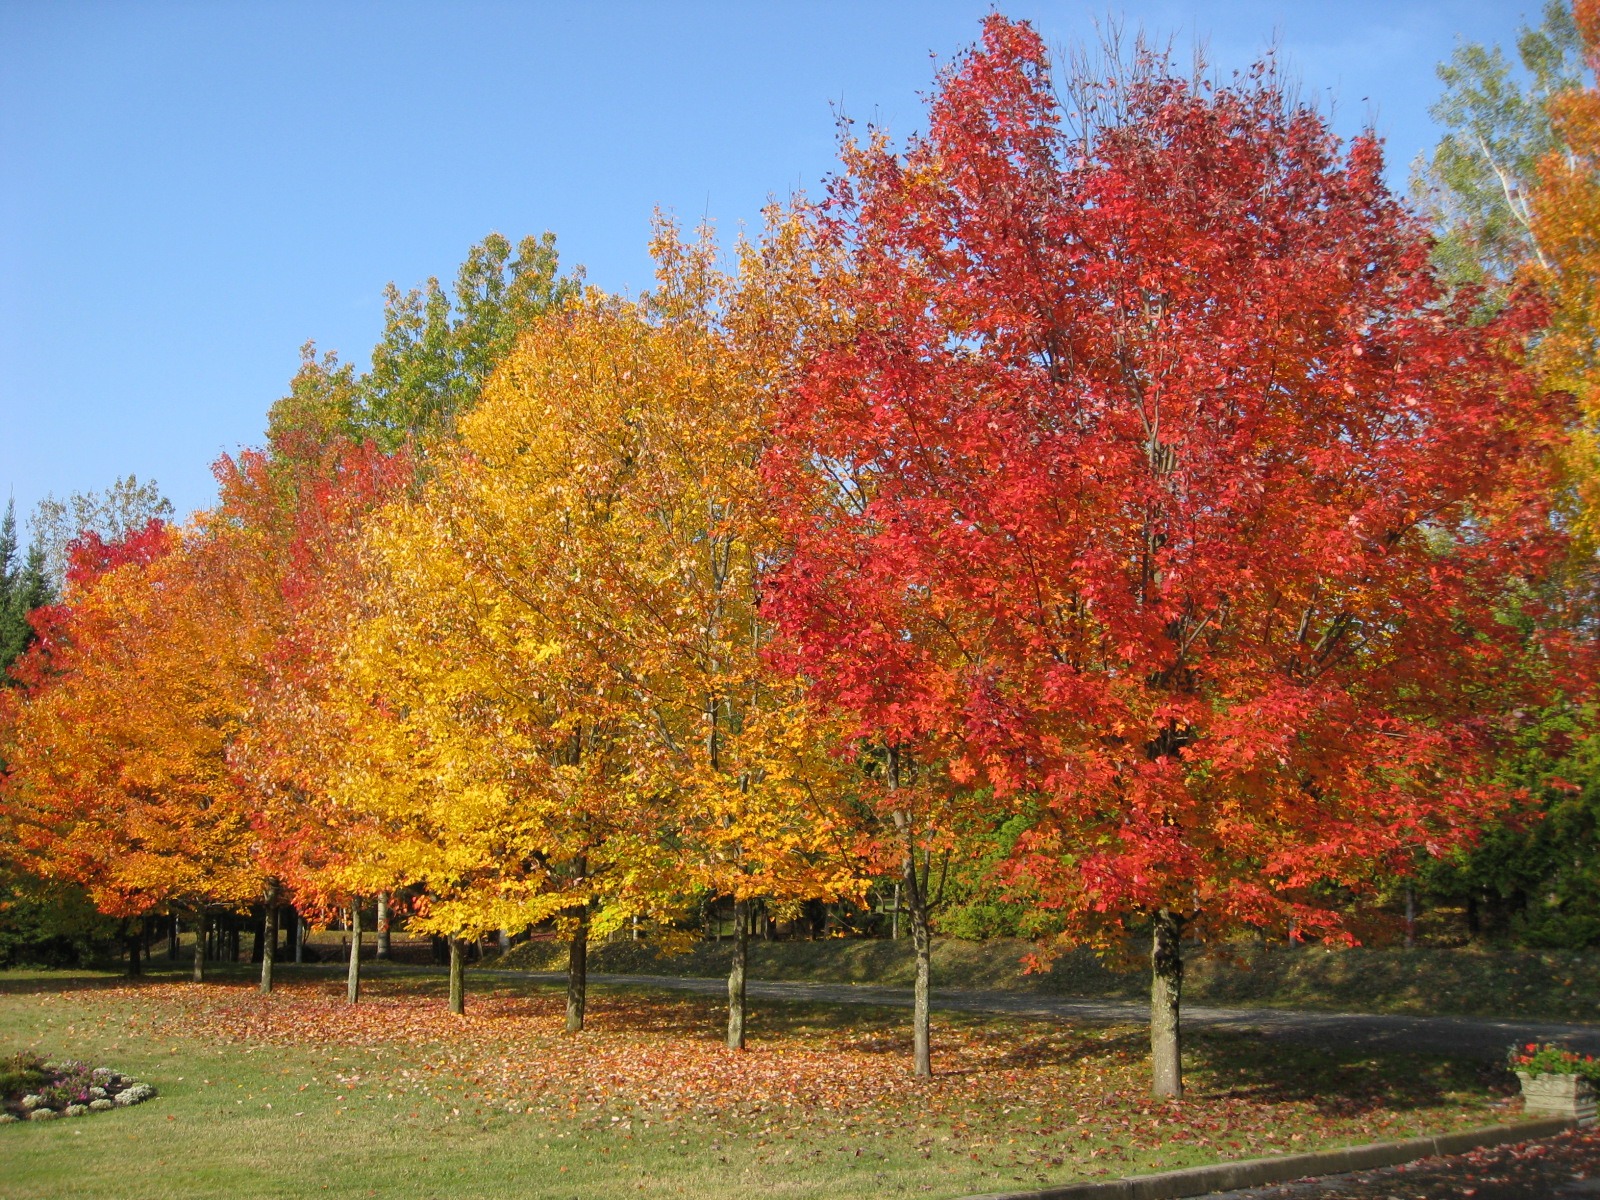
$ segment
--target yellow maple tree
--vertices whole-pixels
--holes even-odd
[[[687,245],[665,224],[655,240],[661,287],[643,304],[591,292],[529,330],[449,439],[429,448],[429,481],[413,500],[390,510],[370,539],[377,589],[346,653],[347,703],[361,710],[358,760],[341,789],[346,803],[367,808],[381,834],[364,861],[425,888],[431,899],[419,927],[450,935],[523,926],[558,913],[569,940],[569,1028],[582,1027],[587,934],[635,917],[670,920],[696,890],[735,898],[740,953],[730,984],[730,1044],[743,1045],[743,960],[752,898],[840,894],[858,885],[847,851],[814,798],[838,776],[824,727],[798,684],[768,663],[760,608],[764,569],[776,551],[759,472],[777,353],[797,320],[783,305],[796,242],[780,223],[760,247],[746,248],[743,290],[716,270],[709,237]]]
[[[1548,155],[1540,164],[1538,181],[1531,197],[1531,229],[1542,257],[1524,268],[1551,302],[1550,324],[1537,343],[1533,358],[1548,387],[1572,393],[1585,419],[1573,440],[1574,480],[1579,499],[1578,527],[1590,548],[1600,536],[1600,443],[1594,431],[1600,426],[1600,345],[1596,332],[1600,327],[1600,88],[1593,79],[1600,74],[1600,0],[1574,0],[1573,14],[1591,76],[1590,85],[1558,92],[1549,105],[1553,128],[1564,149]]]

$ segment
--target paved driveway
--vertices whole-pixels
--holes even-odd
[[[1600,1131],[1591,1128],[1536,1142],[1498,1147],[1446,1158],[1424,1160],[1399,1167],[1217,1194],[1195,1200],[1455,1200],[1464,1196],[1477,1200],[1577,1200],[1600,1197]]]
[[[1457,1017],[1356,1014],[1261,1008],[1222,1008],[1200,1005],[1183,1005],[1183,1023],[1190,1028],[1254,1029],[1275,1037],[1379,1048],[1408,1048],[1483,1059],[1500,1059],[1511,1043],[1555,1040],[1582,1052],[1600,1055],[1600,1026]],[[935,989],[932,1006],[937,1010],[997,1013],[1095,1023],[1141,1023],[1149,1020],[1147,1007],[1136,1002],[1079,1000],[1008,991]],[[870,985],[790,981],[750,980],[747,985],[748,996],[763,999],[911,1007],[911,990]],[[725,995],[725,979],[624,974],[590,973],[591,983]],[[476,975],[563,980],[564,974],[483,970]]]

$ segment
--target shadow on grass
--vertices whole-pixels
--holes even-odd
[[[1330,1116],[1348,1116],[1378,1109],[1413,1110],[1445,1104],[1452,1095],[1512,1094],[1515,1081],[1498,1066],[1425,1055],[1329,1045],[1298,1045],[1253,1031],[1199,1030],[1186,1035],[1186,1065],[1191,1096],[1197,1101],[1236,1099],[1262,1104],[1305,1103]],[[1063,1022],[987,1015],[942,1013],[935,1022],[935,1052],[943,1076],[1062,1069],[1109,1059],[1136,1071],[1148,1052],[1148,1033],[1141,1028],[1079,1030]],[[779,1039],[910,1060],[910,1015],[898,1007],[763,1000],[750,1006],[752,1040]],[[602,985],[589,990],[589,1024],[596,1032],[684,1038],[716,1043],[725,1035],[726,1008],[721,996],[697,994],[668,995],[625,985]],[[93,971],[25,971],[0,973],[0,995],[87,994],[113,989],[140,989],[188,982],[189,973],[180,965],[136,977]],[[542,1017],[561,1002],[564,984],[559,980],[470,979],[468,1012],[488,1021],[523,1019],[536,1009]],[[445,1007],[448,982],[442,973],[375,966],[365,972],[365,996],[376,1001],[414,999]],[[343,980],[335,965],[284,965],[277,969],[288,1002],[313,990],[321,1000],[343,996]],[[256,981],[258,968],[250,964],[208,965],[206,985],[243,992]]]
[[[1376,1054],[1366,1048],[1298,1045],[1270,1039],[1257,1032],[1207,1031],[1187,1039],[1188,1072],[1195,1094],[1210,1098],[1237,1098],[1266,1103],[1293,1101],[1308,1102],[1331,1115],[1347,1115],[1379,1108],[1406,1110],[1436,1106],[1452,1094],[1488,1092],[1508,1096],[1515,1091],[1515,1080],[1498,1064],[1454,1060],[1434,1055],[1388,1052]]]
[[[186,960],[174,963],[162,959],[151,962],[138,977],[119,970],[92,968],[15,968],[0,970],[0,995],[30,995],[189,983],[192,978],[192,964]],[[276,963],[274,979],[281,983],[316,981],[337,982],[342,990],[346,965],[342,963],[316,964],[288,964]],[[204,984],[253,985],[260,979],[260,963],[206,963]],[[406,972],[417,968],[392,968],[386,964],[363,964],[363,983],[407,979]],[[435,979],[435,974],[418,972],[413,977],[423,980]],[[444,987],[442,973],[437,975],[441,995]]]
[[[1413,1110],[1441,1105],[1453,1094],[1514,1094],[1516,1081],[1499,1066],[1420,1053],[1373,1052],[1370,1048],[1295,1044],[1254,1031],[1200,1030],[1186,1034],[1186,1067],[1191,1095],[1197,1099],[1242,1099],[1257,1103],[1303,1102],[1330,1116],[1358,1114],[1378,1109]],[[1098,1059],[1138,1061],[1148,1056],[1148,1032],[1141,1027],[1118,1029],[1097,1025],[1094,1033],[1081,1033],[1064,1024],[981,1014],[941,1013],[934,1023],[935,1054],[943,1076],[1063,1068]],[[899,1007],[764,1000],[749,1007],[750,1037],[824,1042],[832,1048],[910,1060],[912,1045],[909,1014]],[[719,996],[699,994],[668,995],[626,985],[606,985],[589,990],[590,1027],[619,1033],[670,1035],[719,1043],[725,1034],[726,1004]],[[559,995],[565,986],[558,981],[495,981],[474,989],[473,997],[510,999],[542,993],[547,1000]],[[444,981],[438,977],[396,975],[384,985],[412,995],[444,997]],[[977,1060],[964,1058],[957,1046],[988,1040],[987,1052]]]
[[[53,970],[48,973],[29,971],[0,973],[0,995],[33,995],[96,991],[119,987],[135,987],[171,983],[171,977],[143,975],[138,977],[86,970]]]

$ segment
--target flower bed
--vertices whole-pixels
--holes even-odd
[[[39,1121],[81,1116],[140,1103],[158,1094],[152,1085],[106,1067],[93,1067],[75,1060],[47,1061],[25,1051],[0,1062],[0,1123],[14,1123],[24,1120]]]

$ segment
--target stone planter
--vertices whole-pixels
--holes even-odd
[[[1588,1081],[1577,1074],[1532,1073],[1517,1071],[1527,1115],[1565,1118],[1587,1126],[1596,1122],[1596,1098]]]

